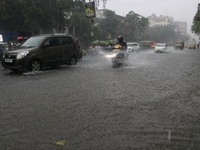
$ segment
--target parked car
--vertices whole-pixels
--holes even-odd
[[[3,54],[9,50],[8,45],[6,43],[2,42],[0,42],[0,61],[4,60],[3,59]]]
[[[140,47],[138,43],[134,42],[127,42],[127,50],[130,52],[139,52],[140,51]]]
[[[21,47],[22,48],[17,50],[6,52],[4,55],[3,62],[3,66],[6,68],[11,69],[15,71],[22,69],[27,69],[33,71],[38,71],[40,70],[44,67],[51,66],[55,66],[65,64],[69,64],[69,65],[78,63],[77,62],[77,54],[78,54],[75,42],[72,36],[68,35],[60,34],[50,34],[52,35],[47,35],[35,36],[28,39]]]
[[[165,52],[167,48],[167,44],[165,43],[160,43],[156,45],[154,49],[154,52],[157,53],[164,53]]]

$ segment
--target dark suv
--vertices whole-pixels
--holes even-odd
[[[2,62],[4,67],[16,71],[20,69],[27,69],[31,71],[38,71],[42,69],[43,67],[60,65],[67,64],[69,65],[78,63],[77,62],[77,54],[78,54],[75,42],[72,36],[71,35],[57,34],[53,34],[51,35],[47,35],[35,36],[30,38],[22,45],[20,49],[12,51],[6,52],[4,55],[3,62]]]

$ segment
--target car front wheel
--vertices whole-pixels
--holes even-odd
[[[42,67],[41,64],[42,63],[38,60],[32,60],[30,64],[30,71],[40,71]]]

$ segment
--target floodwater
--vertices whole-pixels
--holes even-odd
[[[200,64],[200,50],[176,50],[170,48],[164,53],[155,54],[152,50],[143,50],[139,53],[134,53],[130,54],[128,64],[119,68],[112,68],[111,61],[104,58],[106,53],[102,51],[97,55],[87,55],[75,66],[61,66],[55,69],[47,69],[38,73],[29,72],[14,74],[7,70],[1,69],[0,74],[1,81],[0,86],[1,115],[0,132],[0,149],[5,150],[92,150],[196,150],[200,150],[200,102],[200,72],[199,68]]]

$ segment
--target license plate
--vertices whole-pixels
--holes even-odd
[[[5,62],[10,63],[14,62],[13,61],[13,59],[5,59]]]

